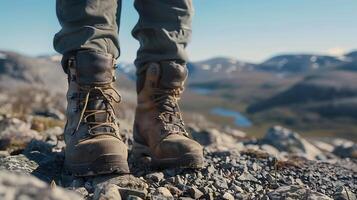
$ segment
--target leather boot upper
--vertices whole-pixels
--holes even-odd
[[[119,132],[119,124],[115,115],[115,106],[121,101],[121,97],[113,86],[115,70],[113,57],[108,54],[103,54],[92,51],[80,51],[73,57],[69,58],[68,63],[65,69],[68,75],[69,86],[67,94],[67,123],[65,129],[66,154],[65,163],[70,166],[90,164],[100,158],[107,156],[115,157],[115,160],[122,160],[126,163],[127,157],[127,149],[125,145],[121,140]]]
[[[136,142],[146,145],[150,148],[152,154],[159,159],[172,158],[176,158],[186,153],[193,153],[202,154],[202,148],[198,143],[191,139],[188,133],[185,129],[185,126],[178,103],[181,94],[184,88],[184,83],[187,77],[187,70],[185,66],[172,61],[165,61],[158,63],[150,63],[146,68],[145,73],[139,74],[138,81],[138,103],[134,125],[134,138]]]

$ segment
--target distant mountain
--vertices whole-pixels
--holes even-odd
[[[315,71],[321,69],[331,68],[336,67],[344,63],[344,61],[338,58],[330,56],[315,55],[305,54],[297,55],[291,54],[293,55],[281,55],[273,57],[262,63],[256,66],[256,69],[261,70],[274,72],[287,73],[303,73],[311,71]]]
[[[254,70],[255,64],[240,61],[236,59],[223,57],[214,58],[202,61],[188,63],[188,67],[190,74],[189,83],[196,83],[221,80],[233,78],[239,73],[243,71],[249,71]]]
[[[251,113],[259,112],[277,107],[282,107],[286,106],[298,109],[307,109],[321,113],[326,113],[328,108],[333,108],[334,112],[329,111],[329,112],[341,115],[344,113],[349,114],[345,112],[348,108],[352,111],[357,109],[356,105],[357,93],[357,73],[343,70],[331,70],[326,72],[308,76],[304,79],[286,90],[274,96],[253,104],[248,107],[247,111]],[[339,105],[343,106],[339,112],[335,111],[339,109]]]
[[[344,60],[345,62],[339,66],[339,69],[343,70],[356,71],[357,71],[357,51],[353,51],[344,55]]]
[[[344,57],[345,57],[353,61],[357,61],[357,50],[355,51],[351,51],[351,52],[344,55]]]

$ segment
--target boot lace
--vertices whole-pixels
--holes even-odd
[[[159,110],[160,114],[158,118],[164,125],[164,133],[162,134],[181,134],[185,136],[189,137],[189,134],[187,133],[180,109],[178,103],[178,101],[183,90],[183,88],[170,89],[166,89],[156,88],[153,92],[153,100],[155,104]]]
[[[80,117],[75,130],[73,131],[73,135],[77,131],[82,123],[87,124],[89,128],[88,131],[89,135],[109,135],[114,136],[120,139],[118,135],[117,136],[118,123],[116,119],[115,110],[112,103],[121,103],[121,95],[111,86],[105,86],[103,87],[89,87],[91,88],[84,87],[80,87],[80,91],[85,94],[83,99],[79,97],[80,101],[80,105],[84,104],[82,110],[81,108]],[[89,103],[93,101],[97,101],[101,100],[105,107],[104,109],[88,109]],[[105,114],[106,118],[105,121],[87,120],[91,117],[94,117],[99,114]],[[102,127],[107,127],[111,131],[102,131],[101,130],[99,134],[92,131]],[[109,90],[114,91],[114,95],[105,91]]]

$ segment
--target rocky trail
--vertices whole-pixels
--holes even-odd
[[[205,146],[205,163],[204,168],[200,170],[168,169],[164,170],[152,169],[141,162],[136,162],[129,160],[132,174],[120,176],[106,176],[82,178],[74,177],[67,173],[62,167],[64,142],[62,136],[61,120],[49,117],[38,117],[29,115],[21,118],[6,116],[0,117],[0,199],[95,199],[224,199],[228,200],[239,199],[340,199],[351,200],[356,199],[357,187],[357,144],[345,140],[337,139],[326,142],[305,140],[299,134],[278,126],[271,128],[262,139],[249,138],[246,134],[238,130],[228,129],[222,131],[210,128],[202,129],[192,125],[188,125],[193,137]],[[130,123],[122,123],[122,134],[130,150],[132,143]]]

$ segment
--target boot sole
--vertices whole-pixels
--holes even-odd
[[[199,169],[203,168],[204,160],[204,159],[201,153],[188,153],[184,154],[180,157],[176,158],[172,158],[158,159],[154,157],[151,153],[150,149],[146,146],[141,144],[135,143],[134,142],[132,154],[135,160],[149,160],[146,158],[150,157],[149,162],[143,162],[154,168],[162,169],[165,168],[173,168],[194,169]]]
[[[75,176],[93,176],[107,174],[115,173],[120,174],[126,174],[130,173],[128,162],[123,160],[121,156],[111,155],[103,155],[94,161],[90,163],[78,164],[71,164],[65,163],[65,168]]]

